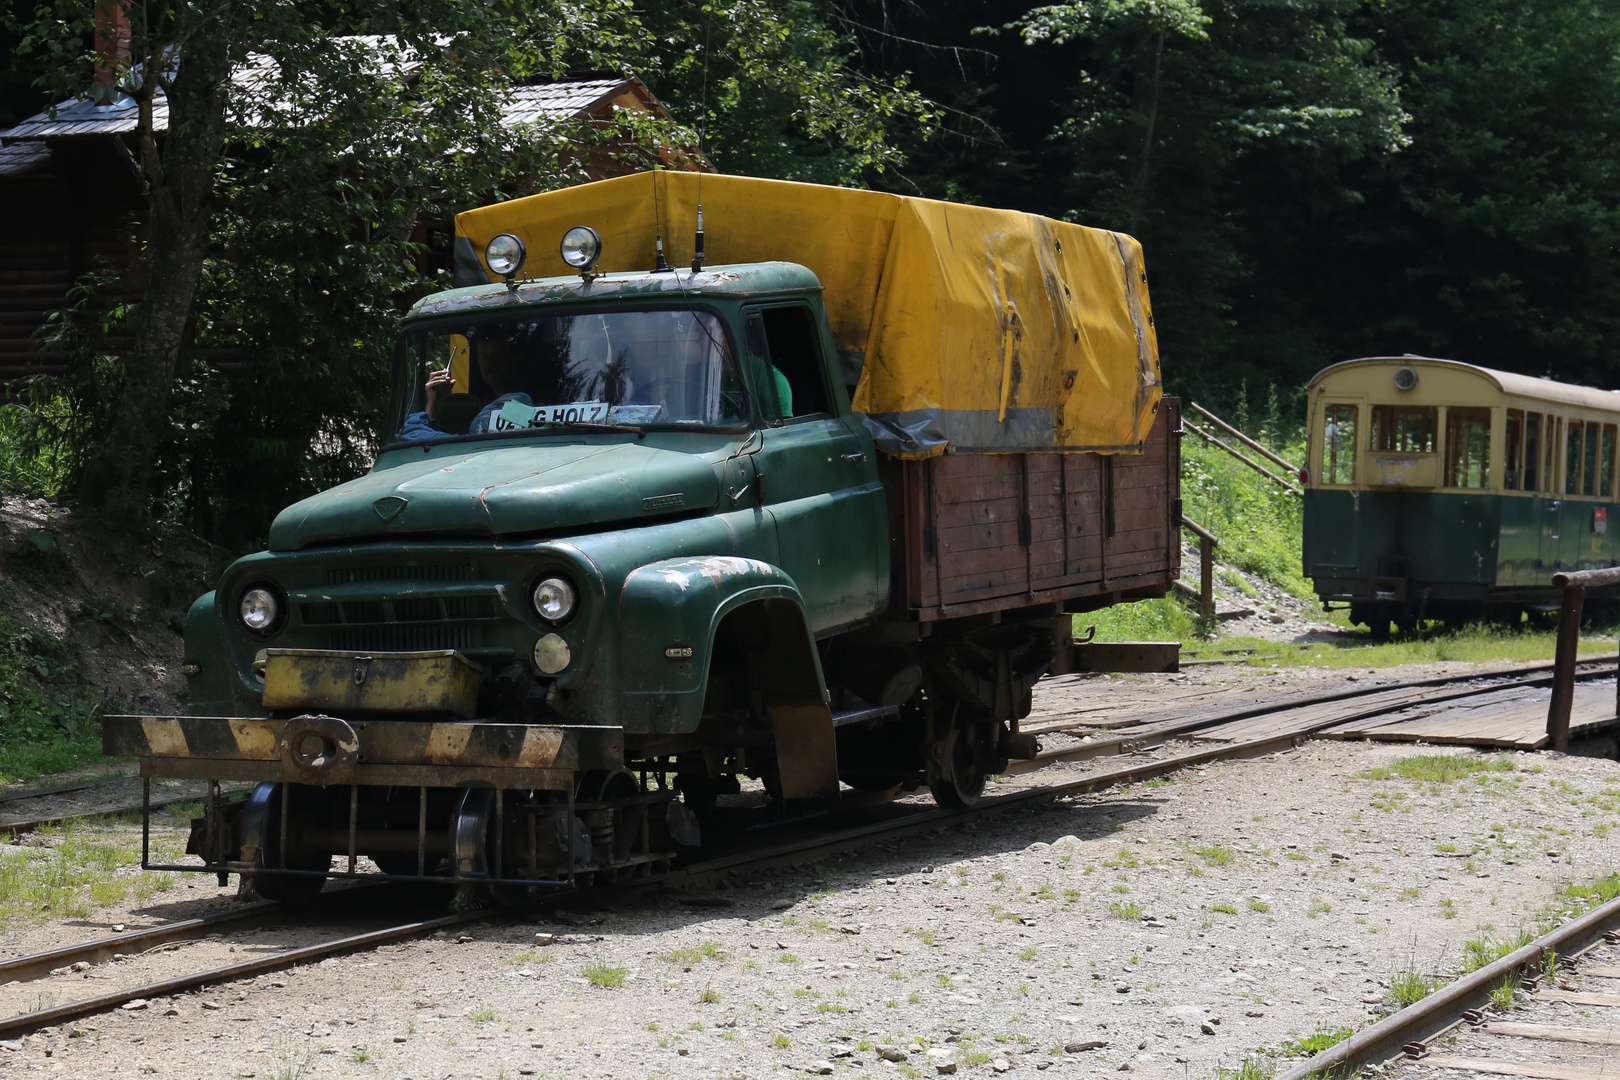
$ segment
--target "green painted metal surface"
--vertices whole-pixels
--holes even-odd
[[[368,474],[289,507],[274,521],[268,550],[240,559],[223,573],[213,600],[199,604],[188,627],[188,657],[200,660],[204,672],[193,680],[193,713],[263,715],[262,683],[252,670],[255,654],[267,648],[397,652],[454,649],[494,673],[520,669],[543,687],[553,723],[622,725],[628,735],[692,731],[701,718],[708,653],[718,621],[743,603],[793,604],[805,628],[795,670],[823,689],[813,640],[875,617],[888,603],[889,529],[872,439],[848,404],[815,278],[803,266],[715,267],[683,283],[687,299],[717,313],[736,342],[746,309],[764,300],[808,304],[818,331],[829,413],[774,423],[757,416],[747,429],[631,432],[549,429],[490,438],[389,445]],[[419,301],[404,324],[406,331],[477,311],[564,313],[617,306],[667,306],[684,294],[672,275],[616,275],[586,285],[576,277],[456,290]],[[235,616],[244,591],[270,586],[286,605],[281,625],[266,637],[250,634]],[[537,582],[554,574],[567,579],[578,597],[576,613],[555,626],[538,616],[529,597]],[[536,640],[553,633],[563,640],[570,662],[552,679],[532,663]]]
[[[1620,556],[1620,548],[1607,532],[1597,532],[1596,510],[1604,510],[1611,520],[1620,510],[1616,504],[1520,495],[1406,492],[1312,490],[1305,493],[1304,564],[1306,576],[1328,579],[1362,579],[1385,576],[1403,577],[1415,584],[1438,583],[1485,587],[1487,597],[1493,589],[1536,590],[1553,597],[1552,575],[1558,571],[1612,566]]]

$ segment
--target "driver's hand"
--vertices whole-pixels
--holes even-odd
[[[454,380],[449,369],[445,368],[432,373],[425,384],[426,410],[431,417],[435,412],[439,394],[443,388],[453,386]]]

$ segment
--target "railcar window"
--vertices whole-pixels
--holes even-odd
[[[1583,426],[1581,421],[1573,420],[1568,423],[1565,445],[1565,468],[1564,493],[1568,495],[1578,494],[1580,490]]]
[[[1562,439],[1563,419],[1550,415],[1546,417],[1544,447],[1544,452],[1542,460],[1542,490],[1552,493],[1558,492],[1557,466],[1559,449]]]
[[[1541,486],[1539,482],[1541,446],[1542,414],[1529,412],[1525,418],[1523,490],[1529,492],[1539,491]]]
[[[1354,452],[1356,444],[1357,407],[1353,405],[1329,404],[1324,408],[1323,451],[1321,481],[1327,484],[1352,484],[1354,480]]]
[[[1610,497],[1614,489],[1614,474],[1617,425],[1603,425],[1602,432],[1599,471],[1599,496]]]
[[[1488,408],[1448,408],[1446,431],[1446,473],[1444,487],[1483,488],[1488,486],[1490,471],[1489,455],[1491,412]]]
[[[1587,422],[1585,426],[1585,448],[1583,472],[1582,494],[1589,496],[1596,495],[1596,490],[1600,425]]]
[[[1437,416],[1436,407],[1384,406],[1372,407],[1372,424],[1371,447],[1375,452],[1434,453]]]
[[[1506,413],[1504,459],[1504,489],[1510,491],[1519,490],[1522,470],[1524,414],[1523,410],[1509,409]]]

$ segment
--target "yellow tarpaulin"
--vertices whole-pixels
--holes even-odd
[[[1140,245],[1131,237],[1031,215],[872,192],[740,177],[706,175],[701,178],[708,266],[780,260],[806,265],[824,285],[828,317],[847,377],[860,373],[854,400],[884,451],[907,458],[944,453],[1085,450],[1128,453],[1140,448],[1161,396],[1157,348]],[[679,267],[691,261],[699,182],[698,174],[660,171],[616,178],[485,207],[457,216],[459,261],[481,262],[484,245],[499,232],[517,235],[532,253],[524,274],[544,277],[568,272],[555,249],[567,228],[586,223],[603,236],[603,255],[597,269],[612,272],[649,270],[655,263],[655,237],[661,230],[669,263]]]

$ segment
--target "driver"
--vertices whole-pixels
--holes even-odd
[[[472,420],[467,429],[467,434],[479,434],[487,431],[494,413],[509,400],[532,406],[533,402],[527,393],[515,389],[521,382],[523,356],[518,347],[508,337],[493,337],[478,342],[474,347],[481,377],[494,396]],[[401,438],[408,440],[422,440],[448,434],[434,425],[440,396],[454,381],[449,368],[433,371],[424,385],[425,411],[410,414],[401,429]]]

